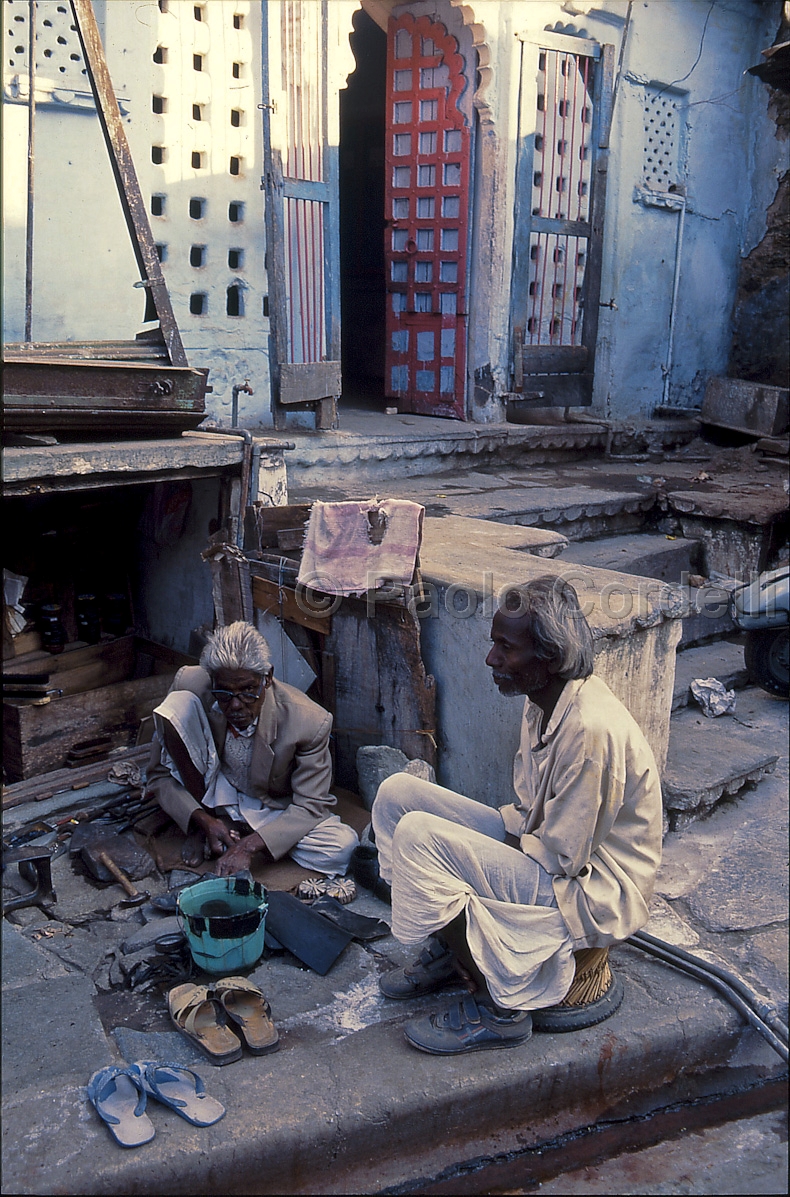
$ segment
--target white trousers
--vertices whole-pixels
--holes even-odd
[[[523,1010],[543,1008],[560,1002],[572,984],[575,968],[570,933],[556,905],[550,874],[518,849],[505,845],[505,827],[498,811],[449,790],[401,772],[382,782],[371,813],[382,877],[392,884],[393,934],[404,944],[416,944],[448,925],[460,912],[465,912],[468,946],[496,1001],[502,1008]]]
[[[233,822],[246,824],[250,830],[257,831],[283,815],[282,808],[267,808],[261,799],[239,792],[221,771],[211,729],[204,709],[198,697],[190,691],[172,691],[154,712],[154,719],[161,750],[161,761],[180,784],[184,784],[176,765],[164,746],[165,739],[161,725],[162,721],[170,722],[182,741],[192,762],[203,777],[206,790],[201,804],[216,813],[224,812]],[[306,869],[333,876],[345,874],[358,839],[356,832],[332,813],[296,844],[287,854],[297,863]]]

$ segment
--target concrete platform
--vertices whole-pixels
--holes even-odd
[[[661,534],[640,533],[572,543],[563,553],[563,560],[594,567],[616,570],[636,576],[650,577],[669,582],[680,583],[684,573],[698,573],[700,546],[698,541]]]
[[[695,704],[679,711],[671,719],[669,751],[662,781],[664,804],[673,830],[680,830],[707,814],[723,799],[738,794],[748,785],[754,785],[775,769],[781,747],[766,734],[767,726],[762,720],[770,717],[770,696],[760,694],[756,714],[751,714],[748,706],[739,701],[735,714],[710,719]],[[774,699],[775,703],[787,710],[786,700]]]
[[[654,421],[637,432],[631,425],[612,427],[594,422],[559,422],[550,425],[476,424],[403,414],[388,416],[378,411],[344,410],[341,404],[339,430],[318,432],[288,427],[287,436],[297,446],[288,458],[289,485],[294,488],[343,486],[352,465],[354,483],[377,485],[380,480],[439,474],[487,464],[500,465],[507,462],[552,463],[574,460],[593,449],[603,450],[609,442],[622,451],[644,449],[648,443],[669,448],[687,444],[699,429],[695,420]]]

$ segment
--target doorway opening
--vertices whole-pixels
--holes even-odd
[[[350,42],[357,66],[340,95],[340,144],[339,165],[341,308],[341,349],[344,407],[384,411],[384,355],[386,298],[384,244],[384,179],[387,36],[362,8],[354,13]]]

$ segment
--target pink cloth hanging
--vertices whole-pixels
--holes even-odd
[[[307,528],[298,582],[325,593],[337,595],[360,594],[388,583],[409,584],[412,580],[421,540],[424,507],[409,500],[388,499],[381,501],[327,503],[317,502],[313,504]]]

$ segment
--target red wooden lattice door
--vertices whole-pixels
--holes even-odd
[[[386,213],[385,252],[388,294],[386,331],[385,394],[396,399],[401,411],[464,419],[466,344],[466,283],[471,129],[457,103],[466,81],[457,42],[440,22],[406,13],[390,20],[388,28],[385,209]]]

